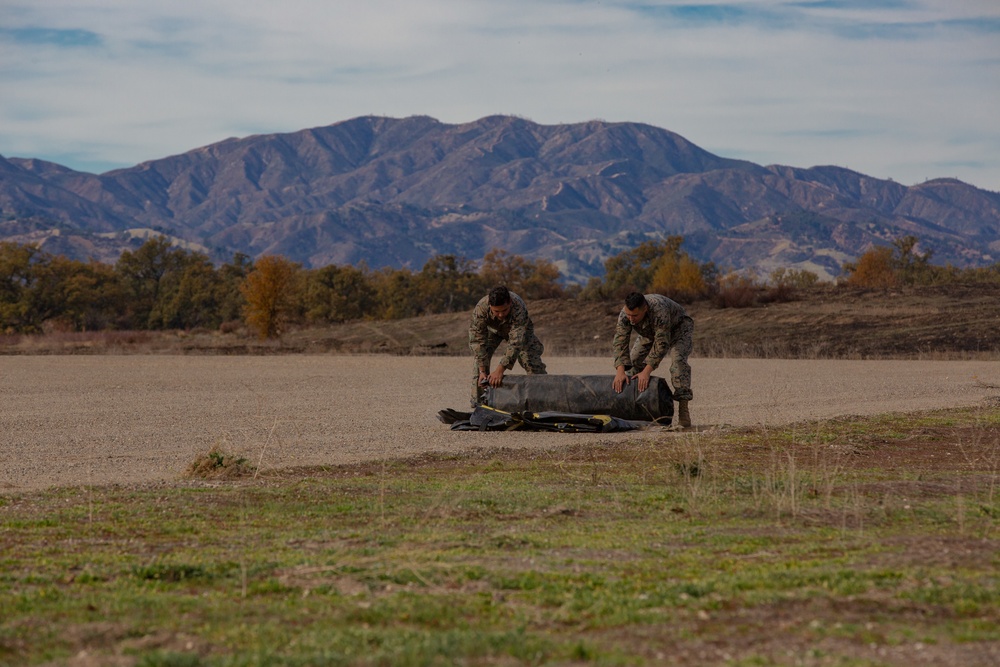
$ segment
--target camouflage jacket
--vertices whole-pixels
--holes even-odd
[[[618,318],[613,341],[614,367],[623,366],[627,368],[632,365],[629,347],[631,335],[633,330],[641,337],[653,343],[651,349],[644,362],[655,370],[667,354],[673,340],[675,328],[686,319],[690,319],[683,307],[667,297],[656,294],[646,294],[645,298],[648,304],[648,310],[644,319],[635,325],[630,324],[623,307]]]
[[[469,344],[478,364],[482,366],[487,363],[488,357],[499,343],[499,340],[507,340],[506,352],[500,362],[508,370],[513,368],[517,355],[533,334],[533,325],[524,302],[519,296],[510,292],[512,306],[506,320],[502,321],[492,315],[489,305],[488,296],[481,299],[474,309],[469,330]]]

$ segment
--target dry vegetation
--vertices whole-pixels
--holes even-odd
[[[687,306],[696,323],[695,356],[712,357],[873,359],[993,359],[1000,358],[1000,300],[990,285],[952,285],[879,290],[824,286],[794,292],[792,300],[741,308],[722,308],[703,300]],[[278,340],[262,340],[244,329],[172,331],[55,333],[46,335],[12,335],[0,337],[0,354],[59,354],[144,353],[189,354],[378,353],[406,355],[467,355],[467,311],[393,320],[360,320],[318,328],[293,328]],[[621,306],[616,302],[563,298],[530,301],[529,306],[538,333],[549,355],[600,356],[608,354],[614,323]]]

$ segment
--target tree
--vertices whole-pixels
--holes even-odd
[[[218,276],[216,301],[219,309],[218,318],[221,323],[229,322],[241,319],[246,303],[241,291],[240,287],[246,277],[252,269],[253,263],[250,257],[244,253],[236,252],[231,261],[220,266],[217,272]]]
[[[843,267],[848,274],[846,283],[852,286],[870,288],[892,288],[899,285],[899,279],[894,268],[893,257],[893,248],[886,246],[876,246],[863,253],[855,263],[845,263]]]
[[[241,284],[240,290],[246,301],[244,317],[248,327],[257,331],[260,337],[269,339],[279,337],[296,314],[296,307],[300,299],[298,282],[301,274],[301,266],[280,256],[266,255],[261,257],[254,263],[253,268]]]
[[[485,288],[484,281],[476,271],[474,263],[465,258],[449,254],[435,256],[426,262],[420,273],[416,277],[415,289],[423,311],[437,313],[465,310],[475,305]]]
[[[909,285],[932,282],[934,274],[933,268],[928,264],[934,251],[930,250],[923,253],[917,251],[919,240],[916,236],[908,235],[893,240],[893,268],[901,283]]]
[[[125,309],[130,327],[140,329],[163,327],[163,315],[158,309],[165,279],[170,273],[182,271],[185,261],[185,250],[173,248],[170,240],[162,235],[145,241],[135,252],[124,251],[116,263],[115,269],[122,283],[126,298]]]
[[[652,292],[660,293],[682,302],[689,302],[708,293],[708,289],[703,274],[701,266],[685,253],[663,255],[656,264],[656,271],[652,278],[650,287]]]
[[[632,249],[611,257],[605,261],[605,275],[603,281],[590,281],[581,294],[584,298],[619,298],[631,291],[647,292],[656,291],[684,300],[691,300],[707,294],[710,287],[718,280],[718,270],[712,262],[701,264],[681,249],[684,239],[680,236],[671,236],[661,241],[646,241]]]
[[[39,266],[34,308],[42,322],[50,322],[60,329],[77,331],[109,329],[113,327],[118,321],[123,300],[121,285],[112,267],[96,261],[85,263],[69,259],[63,256],[54,256],[49,262]]]
[[[604,287],[607,296],[620,292],[635,291],[646,292],[651,285],[655,274],[664,257],[679,258],[681,252],[680,247],[683,242],[683,236],[671,236],[662,241],[646,241],[632,249],[618,254],[605,261],[605,270]]]
[[[117,310],[122,302],[120,285],[112,268],[94,261],[85,263],[41,251],[37,246],[0,243],[0,331],[31,333],[41,332],[52,326],[67,330],[101,329],[112,325],[119,318]]]
[[[398,269],[384,268],[379,271],[371,274],[371,281],[376,293],[377,311],[380,319],[399,319],[416,316],[422,313],[418,300],[418,292],[415,277],[410,269]]]
[[[30,310],[27,295],[35,282],[36,276],[34,266],[46,258],[35,245],[24,245],[8,242],[0,242],[0,331],[12,333],[30,331],[35,324]]]
[[[529,299],[552,298],[561,296],[564,292],[558,282],[560,275],[558,268],[552,263],[544,259],[528,260],[518,255],[509,255],[505,250],[495,249],[485,255],[479,272],[485,288],[497,285],[503,285],[523,297]]]
[[[891,246],[880,246],[872,247],[858,258],[857,262],[844,264],[842,268],[847,275],[846,284],[871,288],[890,288],[902,285],[928,284],[938,280],[947,280],[949,273],[954,273],[943,267],[935,267],[929,264],[933,251],[918,252],[919,239],[911,234],[893,240]]]
[[[177,267],[165,275],[161,281],[161,290],[150,316],[150,323],[157,328],[173,328],[187,329],[195,327],[218,327],[221,323],[218,304],[220,278],[207,256],[195,253],[180,257]]]
[[[307,272],[305,280],[304,310],[308,321],[330,323],[363,318],[375,313],[377,296],[376,290],[363,269],[347,266],[331,265]]]

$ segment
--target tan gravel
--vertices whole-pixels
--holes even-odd
[[[65,485],[95,485],[177,481],[191,462],[217,445],[229,453],[243,455],[263,469],[347,463],[491,446],[546,448],[577,442],[613,442],[636,434],[455,433],[435,419],[439,408],[467,409],[470,358],[357,356],[194,357],[193,356],[10,356],[0,358],[0,494]],[[894,361],[819,361],[692,359],[694,388],[693,431],[640,434],[668,445],[707,430],[743,425],[777,425],[819,418],[1000,403],[1000,362]],[[607,358],[546,358],[551,373],[610,374]]]

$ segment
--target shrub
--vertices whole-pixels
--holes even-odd
[[[245,458],[226,453],[216,446],[211,449],[208,453],[195,459],[188,467],[187,476],[205,479],[221,479],[247,477],[253,474],[253,470]]]
[[[893,256],[893,248],[885,246],[878,246],[871,249],[861,255],[856,263],[845,264],[844,268],[849,274],[846,280],[847,284],[855,287],[872,288],[893,288],[898,286],[900,282],[894,267]]]
[[[757,304],[757,299],[760,288],[758,283],[753,277],[736,273],[731,273],[719,278],[717,290],[712,301],[720,308],[744,308],[751,307]]]

